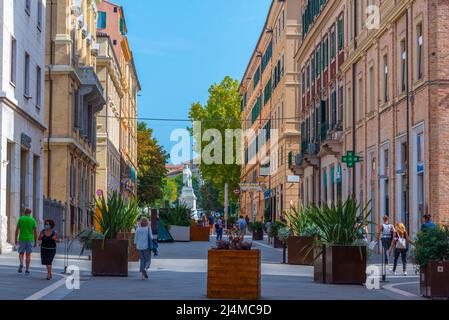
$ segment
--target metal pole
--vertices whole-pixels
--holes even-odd
[[[228,183],[225,183],[225,202],[224,206],[225,224],[225,229],[227,229],[228,225],[228,203],[229,199],[228,194]]]

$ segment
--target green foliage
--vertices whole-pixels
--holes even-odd
[[[207,211],[213,211],[222,212],[224,211],[223,204],[219,201],[220,193],[213,183],[209,181],[205,181],[204,185],[200,189],[200,194],[201,196],[198,202],[200,208]]]
[[[335,205],[330,206],[324,205],[320,208],[316,206],[312,206],[306,209],[310,220],[320,232],[320,238],[319,242],[327,246],[336,245],[354,245],[358,237],[357,227],[363,228],[369,224],[368,218],[371,213],[371,210],[368,211],[368,205],[362,209],[354,199],[349,199],[344,203],[340,202]],[[361,216],[360,227],[357,223],[358,211],[361,211]]]
[[[447,260],[449,256],[449,231],[448,227],[442,227],[438,226],[437,228],[428,229],[420,232],[417,236],[417,239],[415,243],[416,250],[415,251],[415,259],[416,263],[420,265],[421,269],[427,267],[428,263],[432,261],[436,261]]]
[[[277,237],[280,229],[283,227],[285,227],[285,223],[278,221],[274,221],[276,222],[273,222],[270,228],[269,232],[269,236],[272,237]]]
[[[285,226],[282,226],[278,231],[278,235],[277,235],[280,241],[285,244],[285,242],[286,244],[289,237],[290,237],[292,232],[291,231],[289,227]]]
[[[164,198],[164,188],[167,182],[165,176],[167,172],[165,166],[168,160],[169,156],[163,148],[153,136],[153,130],[148,128],[145,123],[142,122],[138,124],[137,138],[138,140],[137,152],[138,172],[138,195],[140,203],[145,206],[150,206],[157,200]]]
[[[104,235],[92,229],[84,229],[77,235],[76,235],[75,239],[79,240],[81,244],[81,250],[79,256],[83,255],[86,249],[91,250],[92,250],[92,241],[95,239],[104,239]],[[68,252],[69,250],[69,253],[72,246],[73,242],[74,241],[71,241]]]
[[[248,227],[249,231],[259,231],[264,229],[264,224],[262,223],[263,222],[257,221],[253,223],[250,223]]]
[[[164,226],[174,225],[177,226],[190,226],[192,221],[192,215],[191,211],[187,206],[182,203],[178,202],[175,208],[172,208],[168,210],[161,211],[159,215],[162,222]]]
[[[96,206],[99,212],[94,218],[98,226],[100,234],[101,232],[105,239],[116,239],[118,233],[123,232],[131,232],[137,221],[137,219],[140,213],[137,201],[136,199],[126,200],[119,194],[115,192],[111,195],[109,195],[107,201],[103,195],[96,200]]]
[[[241,98],[238,92],[239,82],[228,76],[219,84],[212,85],[209,90],[209,96],[206,106],[199,103],[192,104],[189,116],[192,121],[197,121],[201,122],[201,136],[206,130],[213,129],[217,130],[221,135],[221,140],[198,143],[200,137],[194,136],[196,143],[193,148],[195,152],[202,155],[206,154],[218,157],[213,146],[221,147],[222,155],[219,163],[209,164],[202,162],[199,166],[204,179],[213,183],[219,191],[222,197],[225,183],[229,183],[230,197],[233,202],[237,202],[237,197],[231,191],[237,188],[240,181],[241,166],[237,164],[236,157],[240,153],[240,149],[235,138],[233,148],[233,164],[226,164],[225,157],[225,130],[232,129],[241,129],[241,113],[240,108]]]

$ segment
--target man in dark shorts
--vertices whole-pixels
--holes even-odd
[[[24,215],[20,217],[17,226],[15,233],[15,244],[19,247],[18,249],[20,264],[18,271],[21,274],[23,270],[23,258],[26,253],[26,269],[25,274],[29,275],[29,271],[32,249],[33,251],[33,246],[37,248],[37,223],[35,219],[31,216],[31,209],[28,208],[24,210]]]

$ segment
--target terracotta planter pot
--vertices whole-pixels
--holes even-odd
[[[428,298],[449,298],[449,261],[435,261],[429,263],[427,267],[422,270],[421,271],[420,281],[421,295]]]
[[[261,230],[253,230],[252,235],[252,239],[255,241],[262,241],[264,238],[264,232],[261,228]]]
[[[190,229],[190,241],[199,242],[209,242],[210,238],[210,228],[208,227],[195,226],[191,226]]]
[[[288,264],[295,265],[306,265],[310,266],[314,265],[314,255],[313,251],[314,237],[300,237],[292,236],[288,238],[288,245],[287,243],[288,251]]]
[[[92,243],[92,276],[113,276],[128,277],[128,240],[107,240],[95,239]]]
[[[276,248],[283,248],[283,244],[281,240],[276,236],[274,237],[273,238],[273,247]]]
[[[313,251],[314,257],[314,282],[321,283],[326,283],[326,249],[324,245],[322,246],[315,246]]]
[[[213,250],[208,251],[208,267],[207,290],[207,297],[211,299],[238,299],[253,300],[260,299],[261,293],[261,254],[260,250]]]
[[[325,259],[326,271],[326,283],[335,284],[361,284],[365,283],[366,279],[367,250],[366,246],[331,246],[326,248],[326,255]]]
[[[131,262],[138,262],[139,260],[138,252],[134,243],[134,238],[135,234],[133,233],[118,233],[117,238],[117,240],[127,240],[129,241],[128,250],[129,248],[128,257],[128,261]]]

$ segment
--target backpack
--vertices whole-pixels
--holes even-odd
[[[401,250],[405,250],[407,247],[407,242],[405,237],[401,237],[399,233],[396,234],[398,234],[398,238],[396,244],[396,248]]]
[[[242,230],[245,228],[246,222],[241,220],[239,223],[239,227],[241,231]]]

